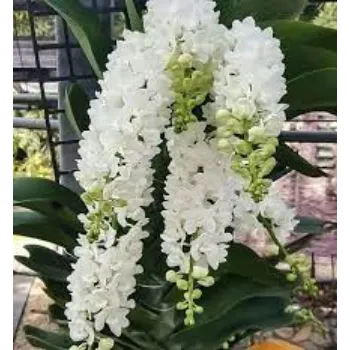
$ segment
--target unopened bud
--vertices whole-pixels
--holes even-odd
[[[203,313],[204,310],[203,307],[199,306],[196,306],[194,310],[195,312],[199,314]]]
[[[201,298],[202,294],[202,291],[199,289],[195,289],[192,294],[193,299],[197,299]]]
[[[222,349],[227,350],[225,349],[229,349],[229,344],[230,343],[226,342],[222,344]]]
[[[232,136],[232,132],[231,132],[228,130],[227,130],[226,126],[220,126],[217,130],[217,137],[220,138],[230,138],[228,137]]]
[[[219,140],[218,138],[217,146],[218,150],[224,152],[230,152],[232,149],[232,145],[228,138],[221,138]]]
[[[113,348],[114,344],[114,343],[113,339],[109,338],[105,338],[100,340],[99,345],[97,350],[111,350]]]
[[[172,270],[168,270],[170,271],[167,271],[166,275],[166,279],[167,281],[172,283],[176,283],[177,279],[179,278],[178,274],[174,271]]]
[[[266,134],[264,128],[259,126],[253,126],[249,131],[249,141],[255,144],[261,144],[265,142],[266,138]]]
[[[176,284],[178,288],[178,289],[183,290],[187,290],[188,288],[188,282],[182,279],[177,279]]]
[[[191,67],[193,62],[193,56],[187,53],[183,53],[185,54],[181,54],[178,59],[178,63],[182,65],[183,66],[187,67]]]
[[[272,172],[272,171],[275,167],[277,163],[275,159],[271,157],[272,158],[267,159],[263,164],[261,169],[259,172],[258,176],[261,178],[266,176]]]
[[[186,309],[188,305],[187,302],[183,301],[184,302],[178,302],[176,305],[176,309],[179,310],[184,310]]]
[[[198,281],[199,284],[205,287],[209,287],[213,285],[215,282],[214,278],[212,276],[208,276],[203,279]]]
[[[216,114],[216,120],[219,125],[225,125],[232,116],[230,112],[228,110],[220,109]]]
[[[197,279],[201,279],[207,276],[208,274],[208,268],[196,265],[192,267],[194,268],[193,269],[192,274],[193,278]]]

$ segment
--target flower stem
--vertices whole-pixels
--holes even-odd
[[[193,262],[194,262],[192,257],[190,257],[189,277],[188,283],[189,285],[188,289],[189,301],[189,309],[193,311],[193,292],[194,286],[193,271]]]
[[[259,215],[259,220],[263,225],[268,232],[272,240],[276,245],[279,249],[279,253],[282,258],[287,258],[289,254],[288,253],[286,249],[283,245],[279,240],[276,235],[272,227],[270,220],[267,219]]]

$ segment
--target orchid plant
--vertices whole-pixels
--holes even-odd
[[[227,348],[258,331],[295,323],[311,322],[320,326],[312,312],[296,304],[295,291],[317,295],[317,287],[307,272],[306,261],[291,255],[299,246],[298,241],[291,244],[289,238],[293,232],[302,232],[315,233],[323,226],[321,220],[296,216],[295,211],[286,204],[275,187],[274,181],[293,169],[310,176],[326,175],[282,142],[280,135],[285,121],[310,110],[334,111],[336,104],[336,31],[293,20],[303,8],[304,1],[283,1],[275,8],[269,8],[269,0],[262,8],[259,1],[185,0],[149,0],[145,9],[140,9],[131,1],[127,0],[125,13],[128,26],[107,59],[110,43],[99,29],[98,17],[75,1],[46,0],[66,21],[77,38],[99,80],[100,90],[90,102],[79,84],[71,85],[67,91],[67,115],[81,136],[76,177],[84,191],[81,197],[60,185],[41,179],[15,179],[14,204],[31,210],[15,212],[14,232],[50,241],[65,248],[62,254],[37,246],[29,246],[30,257],[17,257],[20,261],[40,274],[46,286],[46,293],[56,302],[49,311],[62,327],[61,334],[53,334],[28,326],[27,335],[32,344],[45,349],[98,350],[121,349],[208,349]]]

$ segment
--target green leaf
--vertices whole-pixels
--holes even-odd
[[[334,52],[321,48],[302,45],[298,45],[293,43],[286,42],[282,42],[281,47],[282,51],[285,56],[284,62],[286,67],[285,70],[285,78],[287,79],[287,83],[297,77],[306,73],[317,70],[329,68],[337,68],[337,56]]]
[[[262,258],[257,255],[253,250],[242,244],[235,244],[231,245],[228,251],[227,261],[221,265],[216,274],[220,276],[227,274],[230,274],[248,278],[254,282],[269,286],[274,285],[285,285],[286,280],[284,274],[274,268],[270,265]]]
[[[314,234],[306,234],[301,237],[294,240],[286,244],[285,247],[286,251],[290,254],[292,254],[305,248],[315,236]],[[278,255],[276,256],[272,256],[267,259],[269,259],[277,264],[281,259],[282,258]]]
[[[278,163],[277,164],[273,170],[267,177],[273,181],[276,181],[288,174],[292,171],[291,169]]]
[[[288,115],[288,119],[293,119],[292,118],[307,112],[318,111],[336,112],[337,102],[337,68],[327,68],[323,69],[317,70],[303,74],[289,81],[287,85],[287,94],[281,102],[289,104],[289,108],[287,111]]]
[[[255,281],[249,278],[236,275],[226,275],[222,278],[210,288],[206,289],[203,296],[200,300],[200,305],[204,308],[205,312],[196,318],[196,324],[203,324],[219,318],[231,309],[243,301],[249,299],[260,297],[273,297],[290,298],[291,293],[291,289],[287,284],[285,277],[284,280],[284,285],[278,284],[271,284],[269,285],[255,282]],[[265,260],[262,264],[266,264]]]
[[[76,213],[72,212],[69,208],[63,206],[59,203],[54,201],[43,199],[34,199],[32,200],[25,200],[17,202],[17,201],[14,202],[14,206],[25,208],[35,211],[47,217],[51,220],[58,226],[75,238],[77,237],[78,233],[84,233],[85,231],[83,224],[79,220]]]
[[[36,245],[28,245],[24,247],[29,253],[29,257],[21,256],[15,256],[16,260],[30,269],[36,272],[40,275],[45,277],[45,278],[60,282],[65,282],[67,278],[71,273],[72,269],[70,265],[70,261],[64,256],[48,248]]]
[[[322,170],[308,162],[307,160],[302,157],[295,151],[284,143],[280,143],[276,150],[275,157],[277,161],[281,164],[286,166],[298,172],[307,176],[313,177],[317,177],[328,176]]]
[[[62,325],[66,325],[68,321],[64,313],[64,308],[55,303],[56,304],[51,304],[48,306],[49,316],[50,314],[50,319],[55,322]]]
[[[304,216],[297,216],[296,218],[299,222],[294,229],[294,232],[299,233],[320,234],[324,233],[324,229],[325,221],[322,220],[316,217]]]
[[[73,83],[67,86],[65,97],[65,105],[66,117],[74,130],[78,136],[81,136],[81,133],[89,128],[90,120],[89,116],[87,112],[89,108],[89,99],[83,88],[77,83]]]
[[[125,0],[125,2],[127,13],[128,18],[130,23],[131,29],[133,31],[145,32],[144,31],[143,22],[141,17],[139,15],[137,10],[135,6],[134,0]]]
[[[170,338],[171,344],[182,345],[185,349],[198,350],[210,350],[220,348],[221,344],[234,334],[239,332],[253,329],[254,330],[272,329],[281,327],[291,322],[291,318],[284,311],[287,304],[286,300],[282,298],[272,297],[259,297],[251,299],[245,300],[234,307],[220,317],[210,322],[193,326],[177,333]]]
[[[83,6],[78,0],[71,0],[67,1],[57,0],[43,0],[52,8],[66,21],[70,29],[76,38],[85,54],[93,70],[98,78],[102,79],[102,73],[105,69],[105,65],[107,61],[107,54],[112,51],[112,46],[109,33],[109,29],[105,28],[100,21],[97,14]]]
[[[53,181],[41,178],[18,177],[13,179],[13,195],[14,205],[36,210],[40,211],[40,203],[44,203],[43,200],[51,201],[53,203],[57,203],[68,208],[77,214],[86,212],[87,210],[85,204],[77,194],[65,187]],[[36,207],[36,202],[38,202]]]
[[[30,343],[32,345],[39,348],[49,350],[66,350],[70,348],[74,343],[70,338],[68,334],[61,334],[45,331],[39,328],[28,325],[24,326],[24,330],[26,337]]]
[[[285,98],[284,102],[290,104],[290,108],[287,112],[290,119],[304,112],[319,110],[334,111],[336,106],[336,70],[334,74],[330,73],[328,69],[336,69],[337,65],[337,31],[332,29],[316,26],[312,24],[299,21],[278,20],[265,22],[264,27],[271,26],[274,30],[274,35],[281,40],[281,48],[285,56],[284,60],[286,67],[285,76],[288,82],[288,94]],[[313,73],[325,69],[327,69],[326,72],[318,73]],[[301,106],[300,105],[303,101],[307,103]]]
[[[67,288],[68,284],[67,282],[60,282],[45,278],[44,276],[40,276],[40,279],[44,282],[45,286],[43,290],[57,305],[63,309],[65,309],[65,304],[70,301],[71,298],[69,292]]]
[[[292,19],[297,17],[303,10],[307,2],[306,0],[267,0],[263,1],[259,0],[214,0],[217,4],[216,9],[220,11],[220,22],[230,28],[234,19],[241,20],[248,16],[252,16],[257,22],[261,22],[279,19]]]
[[[71,250],[76,246],[76,242],[74,238],[70,234],[66,232],[53,221],[41,214],[33,211],[29,211],[15,211],[13,214],[13,234],[34,238],[42,240],[53,243]]]
[[[263,27],[273,27],[274,35],[275,36],[284,43],[293,44],[303,46],[323,49],[331,51],[336,54],[337,50],[337,31],[333,29],[317,26],[313,24],[301,21],[279,20],[275,21],[270,21],[263,23]]]

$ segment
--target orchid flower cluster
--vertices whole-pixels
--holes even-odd
[[[92,344],[106,325],[117,338],[129,324],[128,313],[136,306],[132,296],[137,287],[136,276],[144,271],[139,262],[142,256],[143,239],[149,236],[145,226],[153,219],[146,215],[146,209],[153,203],[154,173],[152,162],[164,143],[170,158],[166,180],[162,215],[165,222],[161,248],[167,259],[168,271],[165,277],[183,292],[183,300],[179,300],[176,307],[185,312],[184,324],[190,326],[195,323],[195,315],[206,311],[199,305],[203,289],[216,283],[212,273],[226,260],[230,243],[242,242],[284,243],[295,226],[294,211],[286,206],[267,178],[276,163],[274,155],[285,117],[286,105],[279,103],[286,91],[283,57],[278,40],[273,37],[272,28],[260,29],[250,17],[240,21],[234,21],[230,30],[219,24],[219,13],[214,11],[215,3],[210,0],[150,0],[144,19],[145,33],[124,31],[123,41],[118,42],[116,50],[109,55],[109,62],[96,100],[92,101],[89,113],[92,124],[80,143],[79,171],[75,174],[85,191],[84,197],[89,213],[80,217],[88,235],[81,235],[75,253],[77,260],[73,266],[74,270],[68,280],[71,299],[66,308],[71,338],[77,342],[83,342],[79,349]],[[113,348],[113,342],[102,338],[98,350]]]

